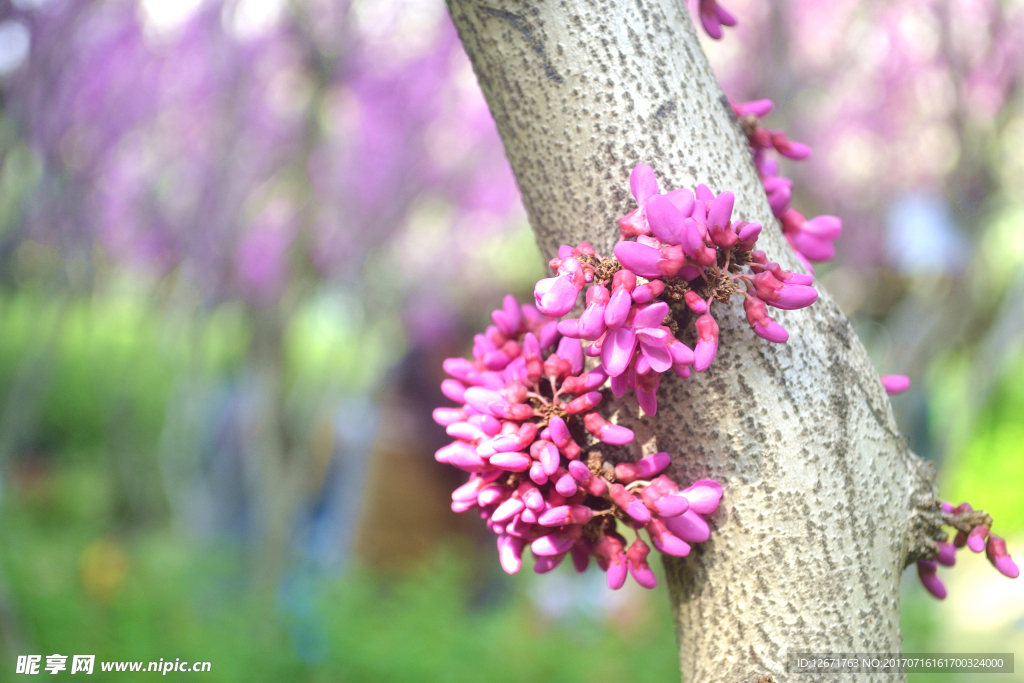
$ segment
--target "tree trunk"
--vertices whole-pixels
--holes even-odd
[[[789,343],[777,346],[755,336],[745,321],[739,299],[715,310],[722,331],[718,357],[708,372],[683,381],[667,374],[661,384],[658,416],[639,417],[635,402],[619,402],[619,422],[634,428],[645,453],[663,449],[675,455],[670,475],[683,485],[704,476],[722,481],[725,493],[710,540],[683,559],[666,558],[665,564],[676,621],[683,681],[735,682],[765,674],[784,682],[789,652],[900,652],[898,588],[904,567],[923,553],[938,527],[932,469],[907,450],[874,367],[848,321],[818,284],[820,299],[806,310],[778,312],[778,321],[792,333]],[[601,255],[610,256],[619,235],[615,219],[636,207],[628,189],[628,174],[637,162],[653,165],[665,190],[705,183],[715,191],[732,190],[736,196],[734,216],[766,226],[758,245],[786,268],[800,269],[769,208],[746,141],[710,69],[684,5],[678,0],[448,0],[448,5],[499,129],[542,252],[551,258],[559,245],[589,240]],[[894,674],[872,674],[857,679],[893,682]]]

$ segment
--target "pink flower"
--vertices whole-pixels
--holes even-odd
[[[700,514],[710,515],[717,509],[723,494],[723,489],[717,481],[708,479],[703,479],[696,482],[686,489],[679,493],[689,501],[689,509]]]
[[[904,375],[881,375],[880,379],[887,394],[894,395],[903,393],[909,389],[911,385],[911,379]]]
[[[917,567],[919,578],[926,589],[934,596],[939,599],[945,599],[947,592],[944,585],[937,575],[937,563],[932,560],[918,560]]]
[[[709,312],[698,317],[696,323],[698,335],[698,341],[694,350],[694,371],[703,372],[709,368],[717,352],[719,335],[719,328],[715,320]]]
[[[975,553],[979,553],[986,549],[986,540],[989,535],[989,529],[984,526],[976,526],[967,534],[967,547]]]
[[[647,361],[646,356],[638,355],[627,377],[628,387],[634,390],[639,404],[645,414],[652,416],[657,413],[657,391],[660,385],[661,373],[653,370]]]
[[[516,299],[511,295],[507,295],[503,300],[503,308],[492,312],[491,317],[495,325],[505,334],[511,336],[516,334],[522,322],[522,311]]]
[[[781,343],[788,341],[789,335],[787,331],[767,314],[767,309],[763,301],[752,295],[748,295],[744,301],[744,308],[748,321],[758,336],[772,342]]]
[[[649,302],[663,293],[665,289],[664,283],[660,280],[655,279],[634,288],[632,295],[633,301],[640,304]]]
[[[734,110],[738,117],[743,117],[749,115],[759,118],[763,118],[769,114],[773,108],[773,102],[769,99],[763,99],[742,103],[730,102]]]
[[[616,257],[623,266],[637,275],[649,278],[674,277],[682,267],[683,257],[682,248],[672,245],[657,247],[637,241],[623,241],[616,244],[614,251]]]
[[[503,533],[498,535],[497,542],[500,562],[503,570],[509,574],[514,574],[518,572],[522,565],[522,554],[525,544],[525,540]]]
[[[658,184],[653,169],[645,164],[637,164],[631,172],[629,182],[631,192],[638,205],[637,209],[618,220],[622,239],[650,234],[650,229],[647,223],[646,212],[647,204],[650,198],[658,194]]]
[[[593,341],[600,337],[606,330],[605,313],[609,303],[610,297],[608,289],[602,285],[596,284],[587,290],[586,300],[587,306],[579,319],[571,319],[562,321],[558,325],[559,332],[567,337],[583,339]]]
[[[639,344],[641,354],[657,372],[663,372],[671,368],[672,362],[668,349],[668,338],[672,335],[659,326],[670,308],[663,301],[659,303],[631,307],[627,323],[610,331],[602,348],[601,356],[603,367],[610,377],[614,377],[624,373],[633,359],[634,352]]]
[[[793,248],[811,261],[826,261],[834,258],[835,250],[833,242],[842,234],[842,223],[840,219],[834,216],[823,215],[807,220],[798,212],[794,209],[788,209],[782,218],[784,233]]]
[[[988,558],[995,568],[1001,573],[1009,578],[1014,579],[1019,576],[1019,569],[1007,552],[1006,544],[1003,539],[994,535],[990,535],[986,548]]]
[[[794,310],[811,305],[817,300],[818,294],[812,287],[805,285],[780,282],[771,272],[765,271],[754,276],[753,281],[758,298],[770,305],[785,310]]]
[[[623,550],[625,545],[623,537],[614,532],[602,535],[594,549],[595,558],[600,568],[607,572],[607,585],[614,590],[621,588],[625,581],[627,574],[626,556]]]
[[[607,484],[604,479],[599,478],[593,475],[587,465],[579,461],[570,461],[568,469],[570,474],[580,487],[587,491],[589,494],[598,497],[603,497],[607,489]]]
[[[706,313],[708,310],[707,302],[703,299],[695,292],[693,290],[685,292],[684,299],[690,309],[695,313],[699,315]]]
[[[638,537],[630,546],[626,553],[626,558],[628,565],[629,572],[639,585],[652,590],[657,585],[657,581],[646,560],[650,552],[650,548]]]
[[[623,268],[614,274],[612,282],[612,292],[604,316],[604,321],[608,328],[617,328],[622,326],[626,321],[632,306],[632,293],[636,287],[637,279],[635,274],[627,268]]]
[[[955,565],[955,558],[956,548],[953,544],[944,542],[938,542],[939,554],[935,561],[944,566],[951,567]]]
[[[543,315],[556,318],[566,314],[575,306],[577,298],[585,283],[585,278],[581,264],[574,258],[570,257],[563,260],[555,277],[543,279],[537,282],[534,294],[537,308]]]
[[[772,146],[780,153],[789,158],[796,160],[801,160],[806,158],[811,155],[811,150],[807,145],[797,142],[789,140],[782,130],[771,131]]]
[[[624,427],[607,422],[598,412],[590,412],[584,415],[584,425],[587,430],[602,442],[615,445],[622,445],[632,442],[634,435],[632,431]]]
[[[670,245],[680,245],[682,241],[682,232],[684,222],[689,215],[694,203],[693,194],[686,190],[687,195],[681,196],[684,200],[682,206],[678,206],[666,195],[657,195],[648,202],[647,215],[651,231],[660,242]]]
[[[776,217],[781,216],[789,206],[792,196],[792,191],[793,181],[787,178],[776,176],[764,180],[764,188],[768,196],[769,205]]]
[[[719,5],[716,0],[699,0],[699,13],[702,25],[708,35],[712,38],[717,40],[723,37],[722,25],[731,27],[736,25],[737,21],[735,17]]]

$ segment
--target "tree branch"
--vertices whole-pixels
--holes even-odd
[[[929,534],[935,487],[930,469],[906,448],[876,371],[848,321],[820,286],[821,298],[809,309],[780,313],[778,320],[792,333],[787,345],[774,345],[751,334],[738,301],[715,310],[722,332],[718,357],[709,371],[685,381],[666,376],[661,385],[658,417],[639,416],[635,402],[619,403],[618,421],[634,429],[645,454],[663,449],[675,455],[670,474],[683,485],[703,476],[721,481],[726,491],[711,538],[684,559],[665,559],[676,620],[684,681],[738,681],[756,672],[783,683],[788,652],[896,652],[900,650],[898,585],[913,546]],[[448,5],[497,124],[542,251],[550,258],[560,245],[589,240],[601,254],[610,255],[619,235],[615,220],[635,207],[626,181],[635,163],[646,162],[657,170],[663,190],[705,183],[716,192],[731,190],[736,196],[734,216],[765,225],[759,245],[786,268],[800,270],[772,215],[744,137],[710,69],[684,6],[676,0],[564,0],[559,2],[448,0]]]

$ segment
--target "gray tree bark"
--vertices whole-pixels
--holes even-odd
[[[687,380],[663,379],[657,417],[639,416],[635,402],[620,402],[618,420],[634,428],[645,454],[663,449],[674,455],[671,475],[683,485],[702,477],[720,480],[726,492],[710,539],[685,559],[665,558],[677,629],[683,681],[732,683],[765,674],[786,682],[786,655],[797,652],[900,652],[898,587],[904,567],[925,552],[938,527],[932,470],[906,448],[875,369],[848,321],[819,284],[820,300],[806,310],[779,312],[776,319],[792,333],[787,345],[775,345],[752,335],[737,297],[731,306],[715,305],[722,336],[718,356],[710,371]],[[730,190],[737,195],[734,216],[766,226],[758,246],[788,269],[800,268],[772,215],[744,137],[709,67],[684,4],[679,0],[448,0],[448,5],[497,125],[543,254],[551,258],[559,245],[589,240],[601,255],[610,256],[619,235],[615,219],[636,207],[627,185],[633,165],[647,162],[657,171],[663,190],[705,183],[716,192]],[[857,675],[858,680],[894,681],[893,674]]]

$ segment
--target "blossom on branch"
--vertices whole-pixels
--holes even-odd
[[[807,269],[814,273],[809,261],[827,261],[833,259],[835,252],[833,242],[841,235],[842,223],[838,217],[823,215],[808,220],[798,211],[790,206],[793,183],[791,179],[779,175],[779,163],[767,155],[772,150],[795,161],[805,159],[811,154],[811,149],[805,144],[790,140],[783,131],[767,129],[761,125],[761,119],[768,115],[774,106],[771,100],[764,99],[749,102],[729,102],[748,138],[755,164],[763,183],[773,213],[781,222],[784,235]]]
[[[459,407],[437,407],[433,417],[455,440],[437,451],[435,458],[469,473],[468,481],[452,493],[452,508],[456,513],[476,509],[497,537],[499,559],[505,572],[516,573],[528,548],[535,558],[534,569],[540,573],[551,571],[569,555],[578,572],[586,569],[592,556],[607,575],[610,588],[621,588],[628,574],[647,589],[657,584],[646,560],[651,549],[638,535],[645,528],[654,547],[663,553],[686,557],[692,544],[707,540],[711,531],[705,516],[715,512],[723,491],[716,481],[702,479],[684,490],[661,473],[672,461],[666,452],[613,466],[602,458],[600,444],[627,445],[635,438],[631,430],[607,421],[599,412],[609,374],[602,366],[585,373],[583,345],[578,338],[558,335],[554,320],[508,296],[491,317],[494,324],[474,339],[473,359],[448,358],[443,365],[450,378],[442,382],[442,392]],[[635,308],[630,300],[625,319],[613,322],[615,330],[626,330],[658,368],[671,357],[658,324],[669,308],[663,301],[645,308]],[[597,278],[593,250],[584,244],[574,249],[563,248],[554,266],[572,274],[588,269],[590,282]],[[609,296],[594,285],[591,306],[608,308]],[[636,538],[630,545],[619,530],[631,530]]]
[[[657,394],[662,374],[670,371],[683,378],[709,369],[718,351],[720,329],[711,311],[715,302],[726,303],[735,295],[743,295],[745,312],[755,334],[771,342],[785,343],[790,334],[766,312],[769,306],[787,311],[808,306],[818,298],[811,275],[787,271],[755,248],[763,226],[733,218],[735,197],[729,190],[716,194],[704,185],[661,193],[652,167],[639,163],[630,174],[630,188],[638,207],[618,220],[622,239],[614,246],[614,258],[602,258],[589,243],[560,247],[558,256],[549,263],[557,275],[537,282],[535,298],[550,316],[571,310],[586,288],[586,306],[579,318],[559,321],[557,330],[564,336],[591,342],[583,353],[600,360],[599,371],[609,378],[611,391],[618,398],[633,390],[645,414],[657,414]],[[562,287],[556,299],[552,293],[556,287]]]
[[[964,547],[968,547],[974,553],[985,551],[987,557],[996,570],[1008,578],[1014,579],[1019,576],[1019,569],[1008,553],[1005,540],[991,533],[992,517],[982,511],[976,510],[968,503],[964,502],[954,507],[951,503],[942,502],[943,523],[957,531],[952,542],[948,542],[948,535],[943,535],[942,540],[935,542],[935,557],[918,559],[917,564],[917,571],[923,586],[936,598],[944,599],[948,593],[938,574],[938,565],[953,567],[956,561],[956,552]]]

